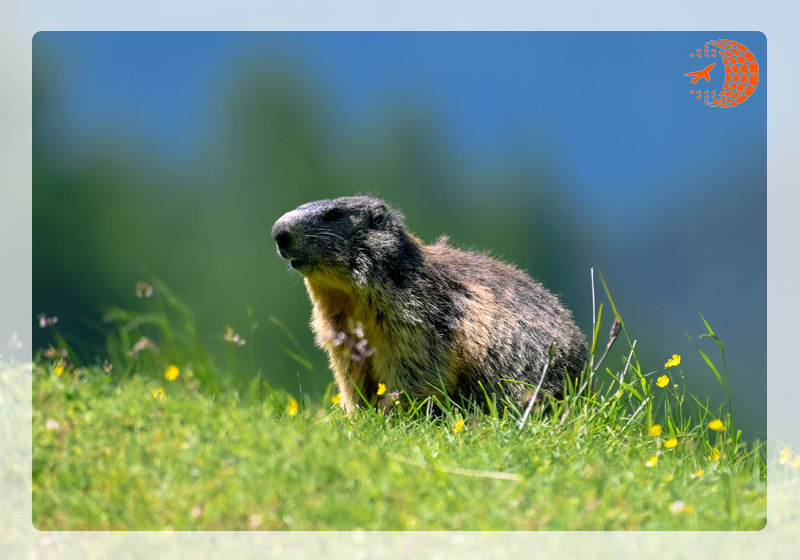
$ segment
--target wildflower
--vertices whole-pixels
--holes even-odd
[[[454,429],[454,433],[457,433],[463,429],[465,423],[464,420],[459,418],[455,425]]]
[[[204,509],[202,505],[197,505],[192,508],[192,509],[190,513],[191,517],[196,519],[202,515]]]
[[[298,413],[299,407],[298,402],[293,398],[291,398],[287,406],[287,412],[289,416],[293,417]]]
[[[378,384],[377,395],[380,396],[386,393],[386,386],[384,383],[380,383]]]
[[[60,361],[56,366],[55,369],[57,376],[62,376],[65,370],[65,368],[64,363]]]
[[[164,376],[167,380],[172,381],[178,377],[180,372],[178,367],[174,365],[170,365],[166,368]]]
[[[234,343],[238,346],[242,346],[246,343],[245,339],[241,338],[238,334],[234,332],[233,328],[230,326],[226,326],[226,332],[224,336],[224,340]]]
[[[165,392],[163,388],[164,387],[160,387],[154,391],[152,395],[154,399],[159,400],[163,399],[164,395],[165,397]]]
[[[349,343],[352,344],[351,351],[351,358],[355,361],[360,361],[364,360],[370,356],[375,352],[375,349],[369,347],[367,339],[359,337],[357,343],[352,340]]]
[[[363,353],[369,348],[367,339],[361,338],[355,343],[354,347],[360,354]]]
[[[704,473],[704,469],[699,469],[690,475],[692,479],[693,478],[696,478],[702,476]]]
[[[144,350],[150,350],[155,347],[153,343],[149,338],[145,337],[141,337],[136,343],[133,347],[131,351],[128,352],[128,355],[132,357],[136,356],[138,353]]]
[[[669,376],[665,375],[659,377],[656,382],[657,386],[663,388],[667,386],[669,384],[670,380]]]
[[[788,463],[792,456],[792,451],[788,448],[784,448],[780,453],[778,462],[782,465]]]
[[[148,298],[152,297],[154,290],[152,286],[145,282],[141,281],[137,281],[135,286],[136,296],[139,298]]]
[[[345,343],[347,339],[347,334],[342,331],[332,331],[328,334],[333,340],[333,345],[337,347]]]
[[[263,517],[259,514],[253,514],[249,516],[249,525],[251,529],[256,530],[263,524]]]
[[[686,505],[683,501],[677,500],[670,505],[670,509],[671,513],[676,514],[688,514],[694,512],[694,507],[690,505]]]
[[[718,419],[714,419],[716,420],[712,420],[708,425],[708,428],[717,431],[724,431],[725,427],[722,421]]]
[[[657,465],[658,461],[658,456],[654,455],[647,461],[645,465],[648,467],[653,467]]]
[[[674,367],[680,364],[680,356],[678,355],[673,355],[673,357],[669,359],[668,360],[665,364],[665,368]]]
[[[654,424],[654,425],[650,427],[649,431],[650,435],[658,437],[662,434],[662,426],[659,424]]]
[[[796,455],[793,461],[792,462],[792,466],[796,468],[800,468],[800,455]]]
[[[45,328],[48,326],[52,326],[58,322],[58,316],[51,317],[47,317],[45,313],[40,313],[42,314],[37,315],[38,322],[40,328]]]
[[[719,461],[720,457],[720,452],[717,448],[713,448],[709,456],[708,455],[708,460],[713,461]]]
[[[356,362],[362,362],[375,352],[375,348],[370,348],[362,326],[358,324],[354,326],[351,323],[348,327],[349,333],[344,331],[337,331],[332,329],[323,337],[337,347],[341,346],[348,350],[350,359]]]
[[[45,424],[45,428],[49,430],[58,430],[60,427],[60,423],[57,421],[53,419],[48,419]]]
[[[47,358],[58,358],[56,357],[66,358],[68,355],[67,350],[63,348],[61,349],[56,349],[51,346],[44,351],[44,356]]]
[[[676,447],[678,443],[678,439],[673,437],[674,438],[670,438],[665,441],[664,442],[664,447],[671,449]]]
[[[665,367],[666,368],[677,366],[681,363],[681,359],[680,355],[675,354],[666,362]]]
[[[341,401],[342,395],[341,397],[341,393],[338,393],[334,395],[330,399],[332,404],[337,404]]]
[[[18,350],[22,348],[22,343],[17,332],[13,332],[10,339],[7,343],[6,346],[12,350]]]

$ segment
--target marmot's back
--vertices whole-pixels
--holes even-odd
[[[304,278],[313,306],[312,324],[318,344],[327,350],[344,405],[349,410],[358,403],[377,403],[386,410],[403,391],[416,399],[441,394],[443,386],[452,398],[464,397],[483,402],[487,394],[504,393],[521,402],[539,382],[551,342],[557,342],[557,352],[542,386],[542,391],[559,396],[566,375],[579,376],[586,358],[585,339],[570,315],[553,294],[519,270],[485,255],[453,249],[441,241],[428,247],[406,230],[402,215],[378,198],[363,196],[308,203],[278,219],[272,230],[279,252]],[[387,391],[378,396],[379,384],[385,385]]]

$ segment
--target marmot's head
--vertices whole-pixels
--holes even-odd
[[[285,214],[273,225],[272,232],[280,256],[289,260],[291,267],[307,278],[323,281],[353,283],[357,286],[364,286],[371,280],[376,280],[387,275],[391,278],[397,277],[401,268],[419,260],[419,251],[406,230],[402,214],[380,199],[372,196],[356,196],[311,202]]]

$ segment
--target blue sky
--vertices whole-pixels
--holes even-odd
[[[460,157],[499,166],[508,158],[544,157],[557,160],[572,195],[588,208],[611,210],[626,205],[647,210],[693,194],[716,179],[723,184],[736,173],[730,162],[766,158],[766,38],[760,33],[730,33],[725,36],[746,44],[758,56],[763,78],[751,100],[733,109],[709,108],[688,93],[693,87],[684,75],[705,65],[688,56],[707,41],[721,37],[720,32],[633,33],[46,33],[35,36],[34,52],[54,58],[67,76],[64,109],[73,144],[81,149],[103,140],[111,129],[134,131],[169,159],[184,156],[203,130],[226,80],[242,65],[289,61],[324,89],[338,119],[357,128],[401,101],[415,101],[438,120],[449,147]],[[712,73],[712,86],[722,76],[720,64]]]

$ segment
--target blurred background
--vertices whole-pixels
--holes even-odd
[[[690,390],[716,408],[726,396],[688,338],[705,333],[701,313],[724,342],[736,418],[746,438],[765,437],[766,418],[766,38],[758,33],[593,33],[80,33],[42,32],[33,39],[33,298],[34,348],[47,347],[52,333],[38,328],[37,315],[59,316],[59,331],[87,363],[102,355],[106,337],[102,317],[109,306],[141,307],[134,284],[153,275],[166,283],[193,311],[200,336],[213,356],[224,356],[227,324],[247,339],[255,320],[257,344],[251,369],[276,386],[322,395],[331,379],[323,352],[314,347],[308,323],[311,309],[302,282],[277,255],[268,232],[282,213],[311,200],[376,191],[405,212],[409,229],[428,243],[446,232],[455,246],[485,250],[520,266],[561,296],[588,337],[592,322],[591,266],[603,273],[646,372],[663,372],[666,360],[677,353]],[[688,92],[695,88],[684,74],[708,65],[688,55],[719,37],[741,41],[755,53],[762,71],[759,86],[748,102],[731,109],[709,108]],[[624,342],[606,364],[620,370]],[[701,347],[720,364],[713,341],[699,340]],[[721,90],[721,63],[707,88]]]

